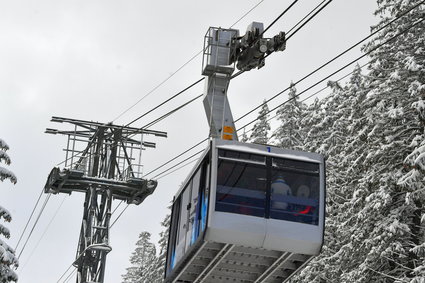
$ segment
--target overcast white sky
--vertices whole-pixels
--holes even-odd
[[[58,163],[64,160],[65,137],[43,134],[46,127],[66,129],[66,125],[49,123],[51,116],[58,116],[103,122],[110,122],[202,49],[203,38],[209,26],[229,27],[260,0],[173,1],[99,0],[87,1],[19,0],[0,2],[0,137],[10,145],[11,167],[18,177],[18,184],[13,186],[7,182],[0,184],[0,203],[12,213],[13,221],[8,225],[13,236],[7,242],[15,246],[50,171]],[[373,0],[335,0],[319,15],[287,42],[287,50],[268,57],[264,68],[246,73],[231,82],[228,94],[234,117],[238,117],[285,88],[317,67],[369,34],[370,26],[376,22],[373,14],[376,5]],[[21,283],[45,283],[56,282],[74,260],[79,235],[84,197],[76,193],[68,197],[57,195],[52,196],[20,260],[21,266],[18,270]],[[106,283],[120,282],[139,233],[144,230],[151,232],[156,242],[161,228],[159,223],[165,216],[169,202],[188,172],[190,166],[159,180],[157,191],[139,206],[130,206],[111,231],[112,252],[108,255]],[[148,136],[147,140],[157,143],[157,148],[145,150],[143,162],[146,173],[208,136],[208,128],[202,103],[198,101],[157,125],[153,129],[169,132],[167,140]],[[160,88],[115,122],[124,125],[201,77],[201,58],[200,56]],[[265,0],[235,27],[243,33],[250,22],[259,21],[268,26],[292,1]],[[290,28],[320,1],[316,0],[301,0],[266,33],[267,37]],[[142,126],[171,109],[203,92],[203,85],[199,84],[173,102],[134,124]],[[361,49],[357,49],[296,88],[300,91],[359,55]],[[49,228],[45,230],[64,197],[65,201]],[[237,125],[241,126],[255,118],[256,113]],[[269,106],[284,102],[287,96],[282,96]],[[348,69],[334,78],[335,80],[352,70]]]

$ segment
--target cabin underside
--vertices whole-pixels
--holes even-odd
[[[196,283],[222,283],[226,282],[243,283],[281,283],[285,282],[308,262],[312,256],[292,253],[288,252],[274,251],[212,242],[202,242],[199,248],[185,258],[180,266],[175,269],[171,277],[166,279],[165,282]]]

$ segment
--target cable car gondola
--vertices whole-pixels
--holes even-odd
[[[284,282],[303,267],[313,256],[319,254],[323,243],[325,212],[325,168],[323,155],[262,145],[239,142],[226,94],[236,62],[240,71],[248,71],[255,67],[260,68],[264,65],[265,54],[285,50],[285,34],[281,33],[270,39],[263,38],[264,29],[262,23],[253,22],[241,38],[238,30],[211,27],[205,36],[204,45],[203,73],[206,77],[205,83],[204,104],[210,128],[210,144],[173,200],[165,273],[165,283],[175,282],[194,283],[199,282],[212,283],[231,282],[235,283]]]
[[[325,205],[325,169],[323,156],[318,154],[291,150],[268,146],[216,139],[212,139],[210,144],[173,200],[166,266],[165,282],[282,282],[303,265],[314,255],[319,254],[323,241]]]

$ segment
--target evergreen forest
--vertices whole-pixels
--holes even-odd
[[[378,0],[378,9],[374,12],[378,23],[371,27],[371,32],[378,31],[361,49],[370,61],[366,66],[354,66],[348,79],[341,81],[328,81],[328,95],[309,104],[300,100],[295,84],[290,86],[289,100],[277,110],[278,126],[271,130],[268,111],[266,102],[259,113],[251,135],[243,134],[247,142],[270,143],[281,147],[320,153],[326,157],[327,191],[325,242],[320,255],[316,257],[298,274],[289,282],[344,282],[381,283],[394,282],[425,283],[425,77],[425,5],[417,0]],[[130,266],[123,278],[123,282],[162,282],[169,222],[169,216],[162,223],[164,228],[157,250],[150,240],[150,233],[142,232],[130,261]]]

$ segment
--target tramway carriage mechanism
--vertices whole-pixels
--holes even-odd
[[[262,23],[253,23],[248,27],[247,36],[239,38],[239,31],[216,28],[210,28],[205,38],[203,74],[207,76],[204,98],[204,104],[211,131],[209,145],[175,196],[173,202],[166,263],[165,282],[183,282],[187,283],[204,282],[210,283],[231,282],[249,283],[266,282],[285,282],[305,266],[312,257],[320,253],[323,242],[325,215],[325,163],[322,155],[315,153],[297,151],[265,145],[238,142],[236,132],[226,94],[228,84],[235,65],[239,63],[237,54],[242,54],[242,66],[262,66],[264,62],[261,52],[265,53],[269,50],[251,50],[261,42],[268,46],[274,46],[275,51],[284,49],[284,33],[270,39],[262,39]],[[233,50],[244,45],[243,50]],[[250,54],[254,54],[253,61],[249,59]]]

